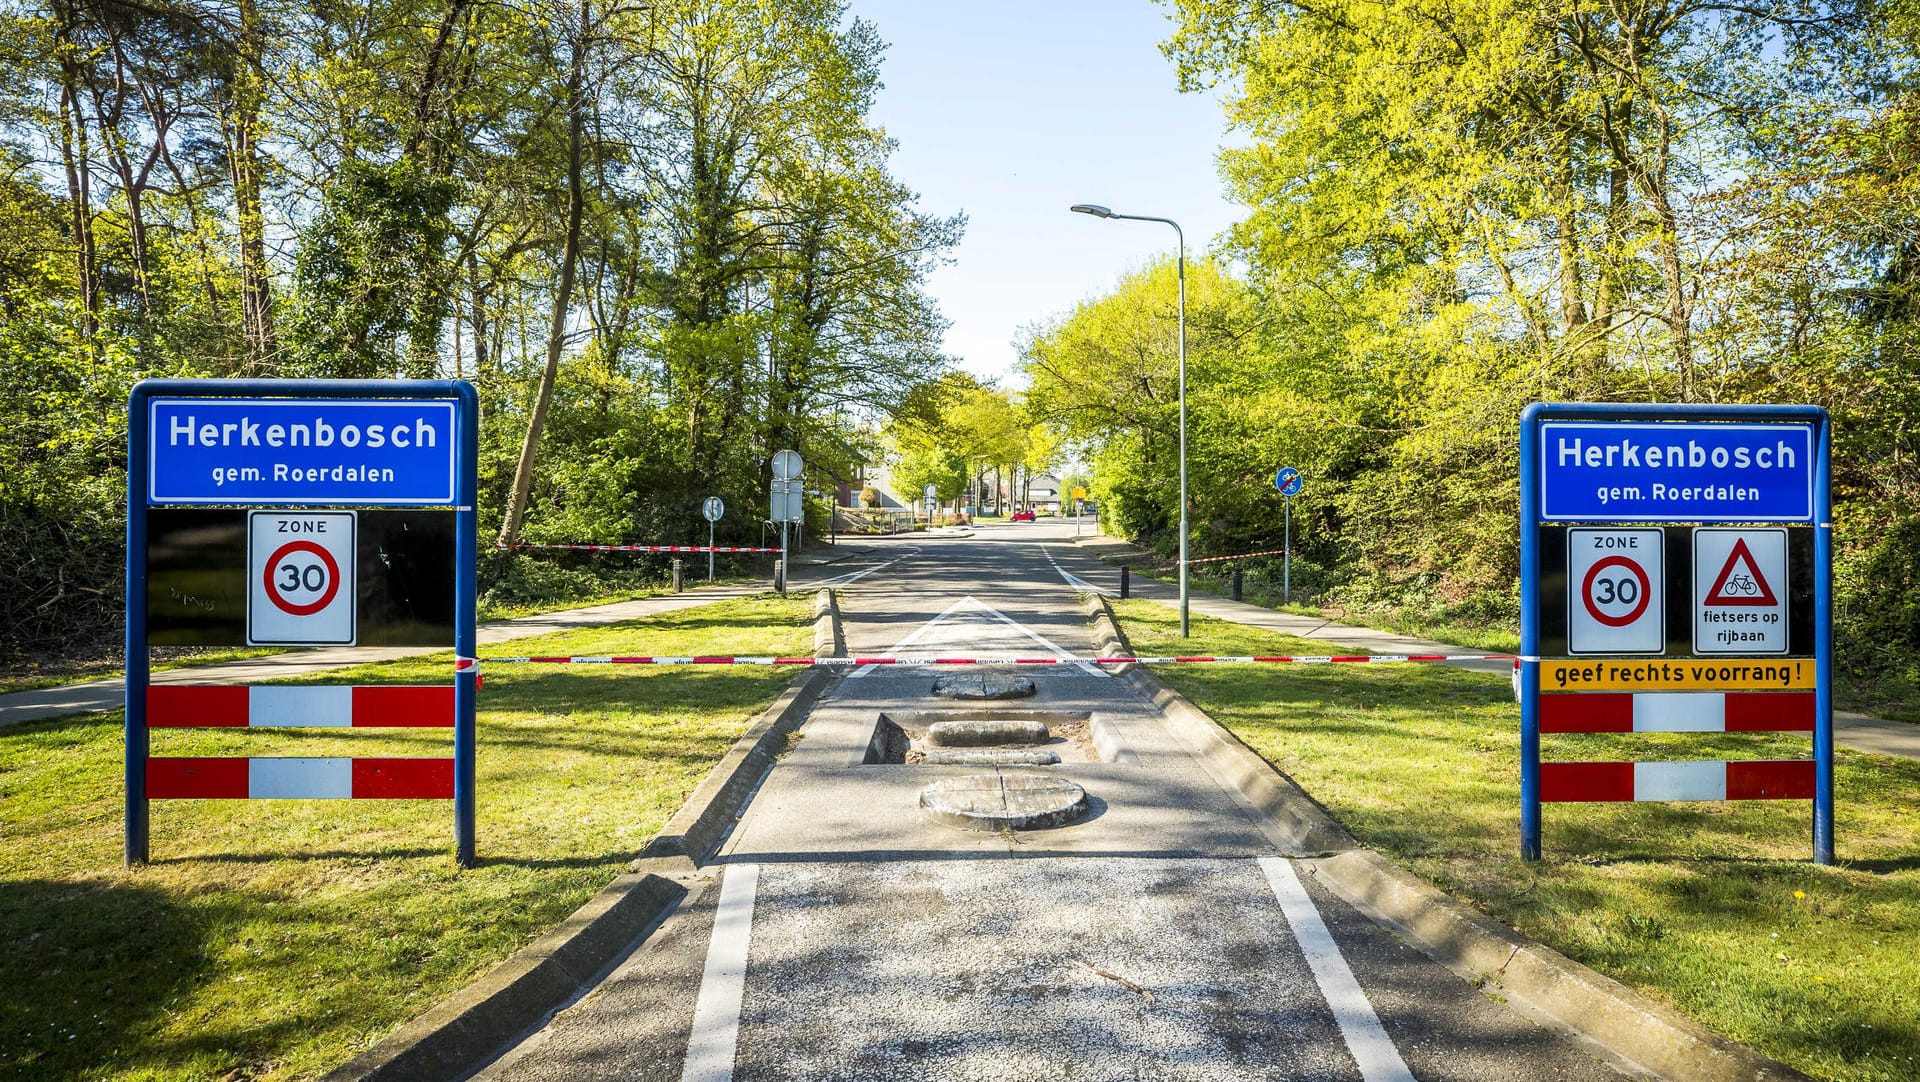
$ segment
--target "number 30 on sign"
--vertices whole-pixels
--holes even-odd
[[[356,513],[255,511],[248,516],[249,553],[247,639],[249,645],[352,645],[356,641],[355,602]]]
[[[1658,529],[1575,529],[1568,530],[1568,641],[1570,654],[1660,654],[1665,648],[1664,591],[1664,533]]]

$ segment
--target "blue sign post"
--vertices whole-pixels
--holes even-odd
[[[127,492],[125,858],[132,865],[149,860],[149,799],[170,797],[452,797],[457,859],[465,867],[474,861],[475,784],[477,491],[478,408],[475,388],[463,381],[277,380],[160,380],[137,383],[130,396]],[[238,695],[200,696],[172,717],[150,717],[148,550],[148,509],[181,505],[317,507],[394,506],[445,508],[454,515],[453,647],[459,659],[451,686],[451,720],[422,720],[426,705],[442,703],[447,687],[386,689],[415,698],[328,694],[341,688],[270,689],[273,693],[312,692],[299,722],[271,716],[271,706],[249,706],[258,688],[211,688]],[[453,731],[453,759],[150,759],[151,725],[449,724]],[[253,515],[289,537],[261,536],[260,548],[274,557],[250,588],[275,605],[279,622],[317,617],[338,598],[351,628],[353,579],[341,566],[352,550],[351,513]],[[162,779],[161,791],[150,790],[150,776]],[[253,721],[251,708],[270,715]]]
[[[1714,405],[1703,406],[1536,403],[1521,418],[1521,852],[1524,860],[1540,860],[1542,802],[1764,799],[1811,799],[1813,862],[1833,863],[1830,421],[1818,406]],[[1806,731],[1811,733],[1812,761],[1541,762],[1541,733],[1648,732]]]
[[[1283,603],[1290,601],[1290,572],[1291,552],[1290,529],[1290,500],[1302,492],[1304,485],[1304,479],[1299,470],[1292,467],[1282,467],[1277,472],[1274,479],[1275,488],[1283,498],[1284,531],[1283,536]]]

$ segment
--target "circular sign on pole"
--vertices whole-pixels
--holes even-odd
[[[278,609],[292,616],[309,616],[326,608],[337,596],[340,584],[340,569],[332,554],[314,541],[297,540],[280,546],[269,557],[262,579],[267,599]]]
[[[719,521],[724,515],[724,503],[721,498],[709,496],[702,503],[702,513],[706,521],[711,523]]]
[[[1292,467],[1281,467],[1274,477],[1274,486],[1282,496],[1291,498],[1300,494],[1304,486],[1304,479],[1299,470]]]
[[[800,455],[792,450],[781,450],[772,458],[772,472],[775,480],[786,481],[796,480],[802,475],[804,463]]]
[[[930,501],[936,499],[937,495],[937,487],[933,484],[927,484],[924,488],[923,496]]]

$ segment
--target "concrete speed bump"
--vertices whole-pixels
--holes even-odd
[[[989,747],[1043,744],[1052,737],[1047,725],[1039,720],[982,718],[936,722],[926,730],[926,742],[933,747]]]
[[[980,774],[946,779],[925,788],[920,795],[920,806],[934,821],[967,830],[986,831],[1043,829],[1070,823],[1086,815],[1089,809],[1084,788],[1063,778],[1041,775]]]
[[[1028,697],[1036,695],[1036,686],[1032,679],[1007,673],[987,672],[970,672],[941,676],[933,683],[932,694],[947,698],[973,700],[1000,700]]]
[[[1003,748],[981,748],[961,750],[938,750],[925,753],[922,764],[931,766],[952,765],[997,766],[1042,766],[1059,764],[1062,760],[1057,753],[1050,751]]]

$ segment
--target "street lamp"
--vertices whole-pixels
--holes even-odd
[[[1073,204],[1070,211],[1105,219],[1137,220],[1164,223],[1174,228],[1177,236],[1178,332],[1179,465],[1180,487],[1179,542],[1179,588],[1180,628],[1182,637],[1189,637],[1188,541],[1188,502],[1185,393],[1186,381],[1185,297],[1184,278],[1184,234],[1178,223],[1169,218],[1116,213],[1104,206],[1092,204]]]

